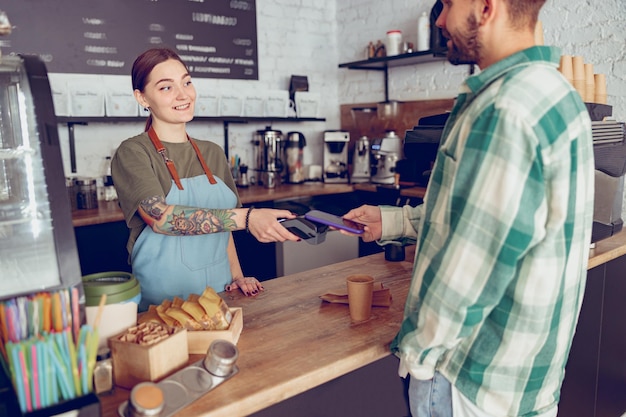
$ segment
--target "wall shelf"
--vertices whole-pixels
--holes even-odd
[[[370,59],[339,64],[339,68],[345,68],[357,70],[376,70],[385,71],[389,68],[394,67],[421,64],[431,62],[441,61],[446,59],[446,52],[436,52],[429,50],[425,51],[415,52],[386,57],[372,58]]]
[[[90,123],[146,122],[147,116],[124,117],[85,117],[57,116],[57,122],[68,126],[70,159],[71,172],[76,173],[75,135],[74,128],[75,125],[86,125]],[[286,117],[248,117],[226,116],[204,117],[197,116],[192,120],[197,121],[222,122],[224,130],[224,151],[227,158],[229,145],[228,130],[229,124],[234,123],[263,122],[290,122],[294,123],[305,122],[322,122],[326,120],[325,118],[308,118]]]
[[[353,70],[365,70],[384,71],[385,101],[389,101],[388,86],[388,68],[436,62],[446,60],[446,51],[436,51],[428,50],[397,55],[370,59],[339,64],[339,68],[345,68]]]

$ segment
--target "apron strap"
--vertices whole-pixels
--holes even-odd
[[[166,156],[166,150],[153,128],[154,127],[150,127],[148,134],[154,146],[157,151],[162,157],[172,178],[176,184],[179,190],[183,190],[183,187],[173,161]]]
[[[196,143],[188,136],[188,141],[189,141],[194,149],[201,165],[210,183],[211,184],[215,184],[217,183],[212,173],[201,154],[199,148],[198,148]]]
[[[162,157],[171,176],[179,190],[183,190],[183,187],[173,161],[167,157],[165,148],[152,126],[148,131],[148,135],[153,145],[157,151]],[[191,144],[206,175],[211,185],[217,183],[212,173],[208,167],[201,154],[199,149],[194,141],[188,136],[187,137]]]

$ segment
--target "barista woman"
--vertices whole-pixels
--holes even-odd
[[[130,231],[128,245],[133,273],[140,282],[142,290],[141,310],[175,296],[185,298],[191,293],[201,293],[209,285],[217,291],[240,289],[245,295],[255,295],[264,288],[255,278],[243,276],[231,232],[245,229],[261,242],[296,241],[300,239],[283,227],[277,220],[281,218],[295,218],[294,213],[284,210],[242,208],[223,150],[213,142],[192,140],[186,133],[186,125],[193,117],[196,92],[185,64],[174,51],[164,48],[147,50],[135,60],[132,70],[132,83],[135,97],[140,105],[150,111],[145,132],[122,142],[112,160],[112,173],[120,204]]]

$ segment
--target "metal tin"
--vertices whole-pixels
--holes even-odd
[[[76,199],[76,203],[77,209],[93,209],[98,207],[97,186],[96,179],[90,178],[77,178],[75,181]]]
[[[224,377],[231,374],[236,361],[238,357],[238,350],[236,346],[230,342],[225,340],[214,340],[208,348],[207,354],[204,360],[203,364],[208,372],[215,376]]]
[[[159,416],[165,405],[164,394],[161,388],[156,384],[152,382],[143,382],[138,384],[131,390],[128,409],[128,417],[136,417]]]

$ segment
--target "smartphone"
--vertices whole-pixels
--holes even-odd
[[[364,231],[364,225],[335,215],[318,210],[311,210],[304,215],[305,219],[330,226],[339,229],[345,230],[351,233],[358,234],[362,234]]]

